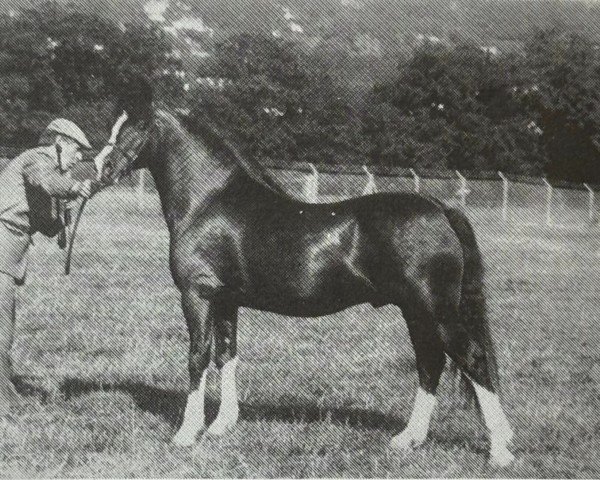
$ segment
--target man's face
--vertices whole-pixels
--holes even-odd
[[[70,170],[74,165],[82,160],[83,156],[82,149],[80,145],[75,141],[69,138],[64,137],[60,137],[57,141],[61,148],[61,160],[62,168],[66,170]]]

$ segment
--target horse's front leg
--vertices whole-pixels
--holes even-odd
[[[213,326],[214,305],[210,303],[207,316],[202,314],[203,300],[200,296],[197,288],[191,286],[182,289],[182,307],[187,324],[190,338],[189,361],[190,388],[182,424],[172,441],[175,445],[188,446],[193,444],[198,433],[204,428],[205,420],[204,408],[206,379],[210,359],[213,330]]]
[[[239,414],[238,398],[235,377],[237,365],[237,329],[238,307],[235,303],[224,300],[215,305],[213,319],[216,347],[216,362],[221,374],[221,402],[218,414],[215,420],[208,429],[208,433],[214,435],[221,435],[228,429],[233,427],[237,422]]]

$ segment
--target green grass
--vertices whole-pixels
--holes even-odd
[[[19,389],[24,395],[24,404],[0,424],[0,477],[166,477],[596,477],[600,474],[600,418],[600,365],[598,317],[600,310],[600,236],[597,228],[558,228],[505,226],[486,220],[483,212],[475,212],[475,225],[487,264],[490,316],[498,347],[505,409],[516,433],[513,449],[518,461],[508,469],[494,470],[487,467],[487,433],[475,411],[455,406],[451,380],[444,377],[427,444],[413,452],[401,453],[388,450],[389,439],[403,427],[411,411],[417,380],[412,349],[400,312],[390,306],[377,310],[364,306],[319,319],[299,319],[243,309],[239,320],[240,360],[238,383],[243,409],[239,426],[221,439],[201,437],[193,448],[179,450],[168,443],[179,422],[187,386],[187,333],[167,264],[167,236],[154,197],[140,210],[133,195],[106,191],[92,201],[81,226],[70,278],[61,275],[63,257],[50,240],[37,239],[28,284],[19,291],[17,336],[13,354]],[[213,370],[209,378],[208,418],[214,418],[218,401],[218,384]]]

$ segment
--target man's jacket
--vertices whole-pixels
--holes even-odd
[[[40,147],[26,151],[11,161],[0,173],[0,220],[8,227],[31,235],[39,231],[48,236],[53,236],[57,234],[62,226],[53,197],[66,198],[75,198],[72,189],[75,181],[68,176],[60,173],[55,157],[50,154],[48,147]]]

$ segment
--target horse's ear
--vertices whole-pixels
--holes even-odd
[[[143,121],[148,121],[151,119],[153,110],[153,90],[148,78],[141,75],[129,76],[123,79],[118,87],[117,93],[116,112],[120,113],[127,112],[129,119],[134,122]]]

